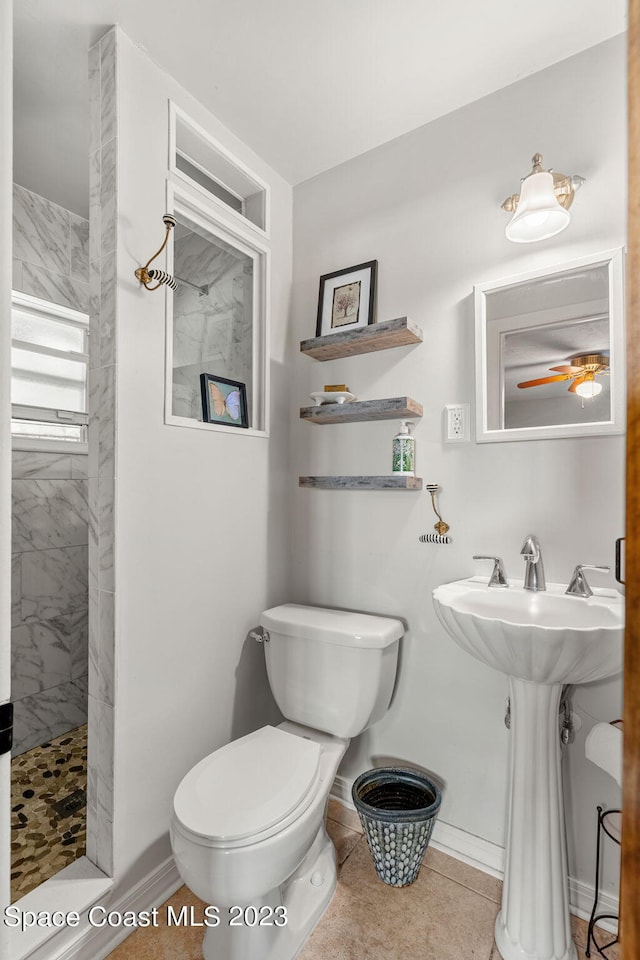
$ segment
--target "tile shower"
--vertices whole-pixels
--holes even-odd
[[[86,456],[15,451],[13,456],[12,503],[12,695],[15,710],[14,756],[86,722],[88,635],[87,570],[88,522]]]
[[[176,227],[174,249],[174,271],[176,276],[188,280],[188,284],[180,283],[174,297],[173,392],[173,415],[202,420],[199,375],[204,372],[246,383],[248,408],[252,407],[252,322],[253,266],[251,259],[218,238],[200,235],[180,221]]]
[[[77,839],[64,838],[70,824],[56,817],[50,801],[63,799],[62,794],[85,788],[86,764],[77,756],[86,752],[88,650],[88,477],[86,453],[14,450],[12,458],[12,606],[11,610],[12,696],[15,712],[12,775],[12,871],[19,895],[26,893],[24,874],[31,871],[31,887],[51,875],[71,858],[84,853],[84,806],[75,817]],[[13,289],[84,312],[88,311],[88,221],[15,184],[13,220],[14,250]],[[62,739],[75,743],[73,763],[68,745],[59,746]],[[41,811],[26,809],[40,800]]]

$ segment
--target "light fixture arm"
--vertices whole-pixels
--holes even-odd
[[[143,267],[138,267],[135,271],[135,276],[145,288],[151,291],[158,289],[161,285],[166,284],[175,290],[177,285],[176,280],[169,274],[164,271],[151,269],[153,270],[149,271],[149,266],[163,251],[166,247],[171,230],[175,227],[177,222],[175,217],[167,213],[162,218],[166,228],[165,236],[161,246],[152,256]],[[158,282],[153,286],[148,285],[155,280]]]

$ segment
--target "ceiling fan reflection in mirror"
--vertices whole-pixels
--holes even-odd
[[[517,384],[518,388],[528,388],[550,383],[571,380],[572,382],[568,389],[569,392],[576,394],[583,399],[594,399],[602,390],[602,385],[596,381],[596,377],[610,374],[608,354],[604,353],[581,354],[569,358],[570,363],[549,368],[552,371],[557,372],[555,376],[544,377],[522,382]]]

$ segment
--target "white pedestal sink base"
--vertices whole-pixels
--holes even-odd
[[[562,794],[558,710],[563,684],[587,683],[613,676],[622,670],[624,599],[617,591],[597,590],[587,599],[566,595],[566,585],[548,582],[546,591],[532,591],[510,581],[508,590],[495,590],[478,577],[440,585],[432,592],[436,613],[449,634],[467,653],[510,678],[511,710],[510,764],[511,772],[503,901],[495,929],[496,944],[504,960],[578,960],[570,934],[566,842]]]
[[[577,953],[571,937],[568,892],[568,875],[561,775],[561,752],[559,735],[558,714],[562,685],[532,683],[510,677],[511,719],[510,767],[511,773],[502,908],[495,925],[496,946],[504,960],[577,960]]]

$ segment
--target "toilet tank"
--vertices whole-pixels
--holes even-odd
[[[287,719],[344,738],[356,736],[384,715],[390,704],[396,676],[399,642],[404,633],[403,623],[397,619],[347,611],[290,604],[285,604],[262,612],[260,623],[269,633],[270,639],[264,646],[269,683],[278,706]]]

